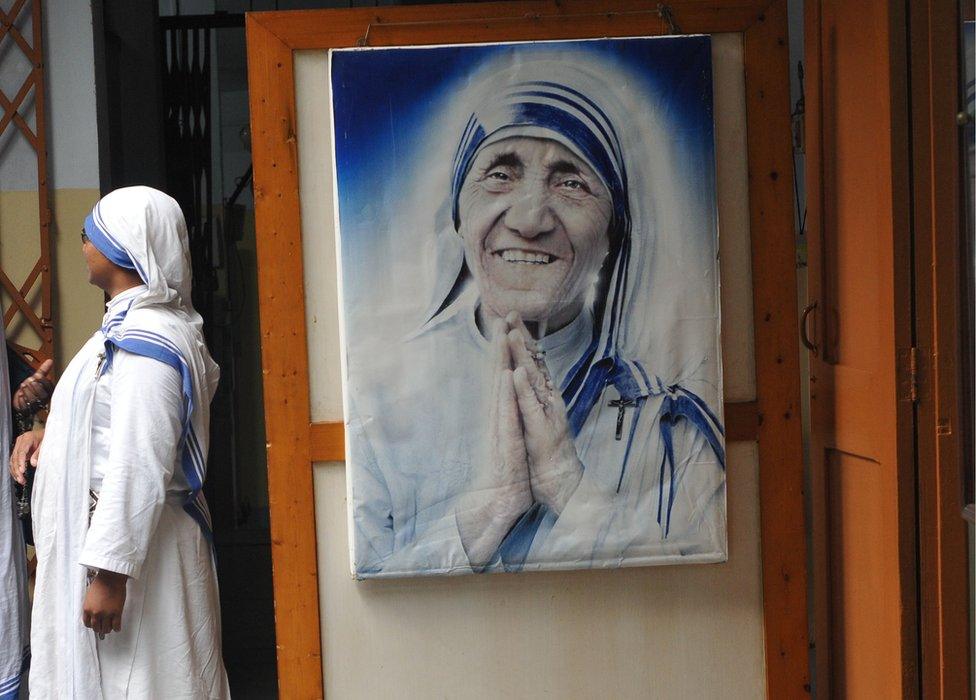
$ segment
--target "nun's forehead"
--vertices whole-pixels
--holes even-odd
[[[517,157],[522,157],[524,153],[535,146],[554,147],[556,152],[552,157],[571,162],[589,174],[603,181],[597,170],[572,142],[564,138],[559,134],[537,129],[510,129],[499,133],[497,137],[486,140],[476,151],[472,159],[472,167],[479,162],[483,168],[485,159],[491,159],[501,154],[509,153]],[[474,166],[468,170],[468,179],[474,172]]]

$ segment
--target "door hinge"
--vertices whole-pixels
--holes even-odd
[[[917,347],[898,350],[900,382],[899,400],[915,403],[919,400],[919,353]]]

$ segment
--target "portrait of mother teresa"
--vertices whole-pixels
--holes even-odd
[[[436,136],[449,142],[453,158],[425,232],[436,252],[416,262],[427,267],[424,308],[413,328],[377,352],[363,352],[353,337],[365,325],[346,307],[347,364],[346,391],[350,524],[354,576],[371,577],[588,568],[722,561],[726,560],[724,451],[718,347],[717,254],[713,176],[685,175],[668,141],[667,121],[649,93],[626,89],[618,68],[586,51],[566,61],[568,47],[502,52],[484,63],[452,109],[463,118]],[[700,192],[682,183],[706,183]]]

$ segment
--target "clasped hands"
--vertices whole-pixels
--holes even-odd
[[[489,411],[489,462],[458,503],[457,517],[460,536],[472,566],[482,566],[492,558],[502,540],[518,519],[536,502],[544,505],[559,516],[582,479],[583,467],[577,454],[566,416],[566,407],[558,390],[554,387],[542,354],[517,312],[512,312],[504,319],[496,319],[491,328],[492,375]]]

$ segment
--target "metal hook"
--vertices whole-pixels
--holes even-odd
[[[357,46],[364,47],[368,45],[368,37],[373,23],[369,23],[367,27],[365,34],[357,40]]]
[[[669,4],[659,3],[657,5],[657,15],[666,23],[669,34],[679,34],[683,33],[675,20],[673,11]]]

